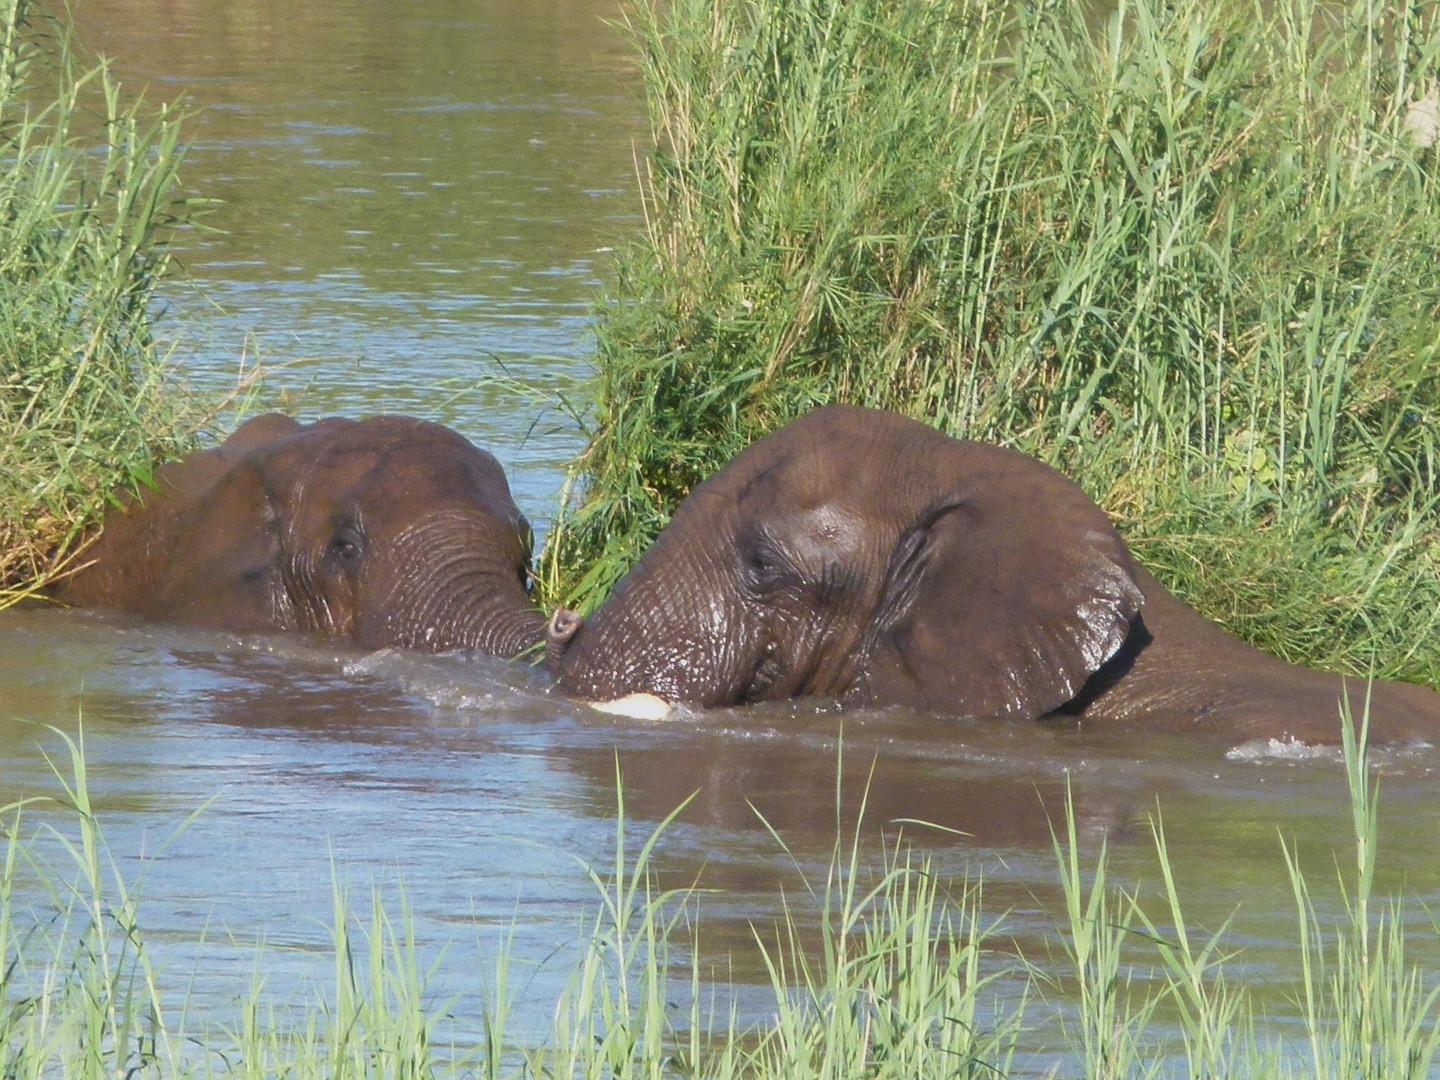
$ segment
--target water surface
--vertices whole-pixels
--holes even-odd
[[[50,726],[83,735],[97,808],[120,872],[140,883],[143,921],[164,977],[202,1013],[226,1018],[262,969],[268,993],[284,1000],[323,970],[336,883],[367,907],[371,885],[407,895],[436,994],[475,1029],[495,956],[506,940],[522,966],[520,1023],[544,1031],[595,895],[583,866],[612,860],[618,769],[628,817],[642,834],[693,795],[658,849],[656,866],[665,884],[702,884],[705,959],[761,983],[751,932],[779,913],[785,896],[809,919],[802,876],[822,876],[838,831],[862,837],[873,865],[900,832],[945,872],[985,880],[986,911],[1005,915],[1003,941],[1041,957],[1061,916],[1050,828],[1071,789],[1088,852],[1108,842],[1118,876],[1151,896],[1157,882],[1150,822],[1161,807],[1180,886],[1198,927],[1215,929],[1233,914],[1234,971],[1256,984],[1277,1020],[1292,1015],[1295,919],[1280,843],[1294,843],[1323,903],[1352,833],[1342,774],[1332,753],[1034,724],[957,723],[895,711],[843,714],[813,704],[683,715],[664,724],[612,719],[551,695],[542,674],[482,657],[368,653],[300,637],[200,633],[80,612],[0,612],[0,801],[57,792],[66,747]],[[186,377],[207,391],[231,384],[244,356],[280,366],[270,384],[299,416],[400,410],[453,425],[503,460],[522,510],[543,528],[579,436],[571,420],[543,403],[587,372],[589,307],[613,240],[638,223],[632,158],[644,135],[636,78],[606,0],[290,4],[204,0],[156,5],[82,0],[75,15],[81,38],[112,56],[125,85],[161,98],[185,93],[196,110],[184,175],[190,193],[221,199],[208,232],[184,236],[179,259],[196,288],[171,286],[165,324]],[[1382,887],[1403,887],[1417,914],[1411,955],[1435,968],[1436,939],[1418,905],[1440,903],[1440,866],[1429,852],[1440,825],[1436,750],[1416,748],[1382,754]],[[64,866],[39,826],[61,816],[40,804],[27,809],[21,833]],[[1055,1033],[1040,1031],[1026,1069],[1048,1068]],[[44,920],[45,895],[20,896]]]
[[[183,176],[187,195],[219,201],[201,231],[182,238],[178,262],[197,289],[171,287],[163,329],[178,340],[177,359],[190,381],[203,390],[232,386],[242,366],[258,359],[275,368],[265,385],[285,408],[307,418],[334,413],[405,412],[452,425],[500,456],[528,514],[543,527],[560,482],[560,465],[581,445],[572,420],[546,404],[587,369],[589,313],[607,249],[637,222],[635,154],[646,132],[638,84],[613,0],[410,0],[400,5],[352,0],[321,4],[196,0],[161,5],[83,0],[74,19],[81,40],[110,57],[127,90],[158,99],[184,98],[193,109]]]

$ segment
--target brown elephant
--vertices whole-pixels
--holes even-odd
[[[504,471],[493,457],[446,427],[408,417],[330,418],[306,425],[278,413],[248,420],[225,443],[158,470],[155,487],[107,513],[98,540],[80,555],[81,568],[58,585],[54,596],[69,605],[116,607],[159,621],[230,630],[305,630],[348,638],[365,648],[397,646],[433,651],[469,648],[509,658],[542,641],[545,621],[527,593],[531,527],[513,503]]]
[[[817,410],[757,442],[693,491],[664,531],[589,622],[563,609],[550,620],[548,658],[561,691],[587,699],[611,699],[638,692],[709,707],[814,694],[872,706],[902,705],[943,715],[1031,719],[1063,711],[1097,723],[1134,721],[1241,737],[1290,735],[1334,741],[1342,678],[1287,664],[1234,638],[1183,604],[1136,563],[1105,513],[1063,474],[1017,451],[949,437],[897,414],[834,405]],[[1373,686],[1372,731],[1384,738],[1424,738],[1440,734],[1440,694],[1415,686],[1377,681]],[[1365,681],[1350,681],[1355,716],[1363,707]]]

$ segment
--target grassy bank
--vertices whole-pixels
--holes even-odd
[[[145,482],[157,460],[175,455],[186,443],[196,422],[184,397],[166,376],[165,357],[154,341],[152,298],[168,264],[166,239],[193,208],[178,194],[179,119],[174,110],[125,101],[105,66],[87,66],[69,40],[67,25],[28,0],[0,0],[0,608],[42,584],[63,560],[84,527],[98,518],[111,492]]]
[[[495,955],[490,999],[473,1013],[428,987],[406,909],[388,910],[379,897],[357,912],[337,886],[329,975],[289,1002],[275,1002],[265,990],[266,946],[257,947],[254,986],[238,989],[232,1015],[192,1015],[182,972],[160,971],[147,939],[142,905],[108,847],[90,800],[82,744],[71,744],[57,811],[11,806],[0,811],[5,841],[0,871],[0,1074],[11,1080],[196,1077],[385,1078],[536,1077],[884,1078],[1065,1076],[1428,1077],[1440,1045],[1440,989],[1406,963],[1401,902],[1374,896],[1376,804],[1362,742],[1345,747],[1355,830],[1336,919],[1332,884],[1319,906],[1282,837],[1277,844],[1276,874],[1290,882],[1296,914],[1289,1000],[1294,1022],[1265,1013],[1276,991],[1219,932],[1199,937],[1187,922],[1156,812],[1154,889],[1108,881],[1106,852],[1081,851],[1072,812],[1059,826],[1054,851],[1062,901],[1043,966],[1004,947],[1004,922],[986,913],[976,881],[947,879],[901,842],[879,851],[867,825],[838,834],[828,872],[799,886],[777,925],[756,925],[754,943],[773,980],[745,1022],[726,1006],[729,988],[696,958],[704,923],[700,894],[658,889],[650,860],[668,821],[638,843],[619,803],[613,865],[589,870],[596,887],[594,905],[574,946],[570,978],[559,999],[516,1021],[510,956]]]
[[[688,490],[760,434],[819,403],[841,400],[900,410],[952,433],[1015,445],[1064,468],[1113,514],[1142,558],[1203,612],[1291,660],[1440,681],[1440,463],[1434,438],[1440,416],[1440,165],[1427,118],[1440,90],[1440,8],[1410,1],[1123,0],[1115,17],[1097,23],[1083,0],[1012,4],[983,0],[666,0],[636,0],[629,19],[642,66],[656,148],[644,161],[645,234],[619,252],[613,289],[600,307],[590,446],[575,467],[574,496],[545,556],[546,585],[561,599],[592,607],[656,533]]]

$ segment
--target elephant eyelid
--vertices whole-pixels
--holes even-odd
[[[337,532],[331,541],[329,550],[332,555],[344,561],[353,560],[361,555],[364,547],[362,534],[356,529],[347,527]]]
[[[760,592],[768,591],[780,582],[785,576],[786,566],[784,561],[767,538],[744,545],[742,556],[742,572],[745,584],[751,591]]]

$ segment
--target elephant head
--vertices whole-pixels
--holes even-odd
[[[722,470],[695,488],[656,541],[589,622],[563,609],[551,620],[547,658],[563,692],[594,699],[643,692],[707,707],[814,694],[876,704],[907,704],[957,715],[1033,718],[1066,703],[1123,643],[1144,600],[1126,547],[1105,515],[1075,484],[1044,464],[1009,449],[951,439],[920,423],[893,414],[834,405],[816,411],[753,444]]]
[[[159,470],[156,488],[108,514],[97,542],[81,556],[86,565],[61,584],[56,597],[72,605],[120,607],[153,619],[209,628],[309,630],[349,638],[365,648],[397,646],[437,651],[463,647],[511,657],[540,641],[545,621],[526,591],[532,532],[515,505],[498,461],[448,428],[398,415],[358,420],[332,418],[305,425],[274,413],[247,422],[221,445]]]

